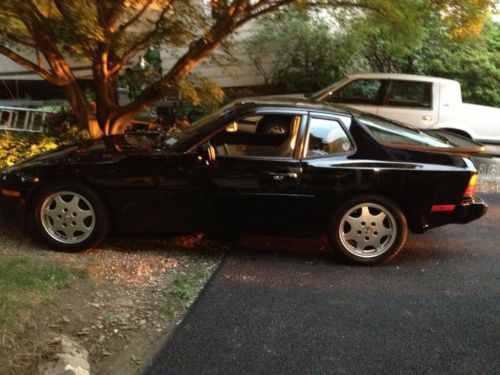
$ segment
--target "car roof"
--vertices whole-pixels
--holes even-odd
[[[306,98],[297,98],[278,96],[266,96],[264,97],[251,97],[234,100],[228,107],[232,107],[237,110],[246,108],[265,107],[272,107],[284,109],[296,109],[310,111],[320,111],[351,116],[353,112],[352,109],[343,106],[330,104],[330,103],[314,101]]]
[[[456,82],[454,80],[439,77],[427,76],[409,74],[387,73],[354,73],[346,76],[351,79],[355,78],[357,79],[361,78],[370,79],[388,79],[399,80],[415,81],[419,81],[450,82]]]

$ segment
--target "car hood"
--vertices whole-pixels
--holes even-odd
[[[124,154],[150,152],[156,149],[157,141],[157,134],[153,133],[147,133],[145,134],[128,134],[107,136],[97,140],[90,140],[79,143],[61,146],[53,150],[45,152],[25,160],[11,167],[1,170],[1,172],[6,173],[14,171],[23,168],[34,166],[63,164],[70,163],[79,163],[107,161],[116,160],[119,155]]]

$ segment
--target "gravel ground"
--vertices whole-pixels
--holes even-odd
[[[74,282],[69,288],[59,291],[52,300],[20,315],[16,332],[0,330],[0,366],[2,374],[33,374],[39,362],[45,358],[48,351],[46,343],[56,336],[62,334],[69,335],[89,351],[93,374],[138,373],[160,341],[164,340],[181,320],[183,316],[229,247],[228,243],[206,241],[200,236],[192,236],[169,238],[112,238],[104,242],[99,248],[76,254],[54,252],[28,237],[27,232],[0,219],[0,261],[14,257],[55,261],[87,270],[88,277]],[[181,288],[181,294],[175,295],[177,288]]]

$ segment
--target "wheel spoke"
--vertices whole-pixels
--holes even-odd
[[[350,224],[351,228],[353,228],[359,226],[360,222],[360,219],[355,217],[349,216],[345,218],[345,221]]]
[[[62,209],[66,206],[67,202],[64,201],[62,197],[62,195],[57,195],[54,200],[56,203],[56,209]]]
[[[388,217],[387,216],[384,212],[380,212],[379,214],[372,216],[372,222],[373,222],[378,226],[382,227],[383,225],[384,220]]]
[[[369,207],[367,206],[363,206],[361,211],[361,215],[360,220],[367,221],[371,219],[372,215],[369,210]]]
[[[53,225],[52,226],[53,230],[56,232],[64,232],[64,228],[62,227],[62,223],[59,221],[55,221]]]
[[[51,204],[49,205],[47,205],[44,210],[46,211],[44,212],[51,213],[57,210],[57,203],[56,206],[53,208],[51,208]]]
[[[391,228],[387,228],[383,227],[378,233],[378,236],[381,238],[385,236],[389,236],[393,235],[393,230]]]
[[[354,231],[350,231],[350,232],[345,234],[344,238],[348,241],[354,241],[357,245],[358,246],[363,241],[363,237],[355,232]]]
[[[76,196],[73,196],[72,198],[67,204],[65,208],[66,208],[69,210],[74,212],[75,211],[79,210],[79,208],[78,204],[80,200],[80,198]]]
[[[92,227],[93,222],[91,221],[90,225],[86,225],[85,223],[85,219],[87,218],[83,218],[79,217],[75,222],[76,225],[74,227],[75,231],[80,231],[84,232],[84,233],[89,231]]]

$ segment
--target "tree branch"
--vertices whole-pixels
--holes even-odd
[[[103,2],[99,1],[96,2],[97,9],[98,13],[98,20],[100,24],[103,29],[105,34],[108,38],[115,30],[116,25],[119,21],[124,8],[124,1],[122,0],[119,2],[115,2],[111,8],[106,8]]]
[[[3,34],[6,38],[15,43],[31,48],[35,48],[35,44],[32,42],[30,42],[19,37],[13,34],[9,33],[4,33],[6,34]],[[2,35],[2,33],[0,30],[0,35]]]
[[[72,23],[74,22],[72,17],[70,13],[65,9],[65,5],[63,1],[61,0],[53,0],[54,4],[55,4],[57,9],[61,15],[68,23]],[[90,59],[94,58],[93,57],[94,52],[91,46],[88,42],[88,40],[83,40],[79,37],[78,39],[86,56]]]
[[[57,9],[62,16],[67,19],[69,18],[67,13],[64,7],[64,2],[60,0],[53,0],[54,4],[55,4]]]
[[[123,32],[130,26],[139,20],[142,16],[148,9],[155,0],[148,0],[147,2],[139,12],[138,12],[126,22],[124,24],[120,25],[117,31],[117,34],[121,34]]]
[[[152,30],[148,32],[141,38],[137,41],[130,47],[128,48],[128,52],[123,55],[109,70],[115,70],[117,66],[121,66],[125,65],[130,58],[139,52],[138,49],[142,46],[148,45],[157,35],[160,28],[161,22],[166,13],[170,10],[171,2],[170,4],[163,8],[159,16],[155,22],[154,21],[154,26]]]
[[[29,60],[23,57],[14,51],[0,44],[0,53],[4,55],[13,61],[29,70],[30,71],[38,75],[42,78],[56,85],[60,86],[66,84],[67,82],[58,78],[48,71],[42,68],[36,64]]]

